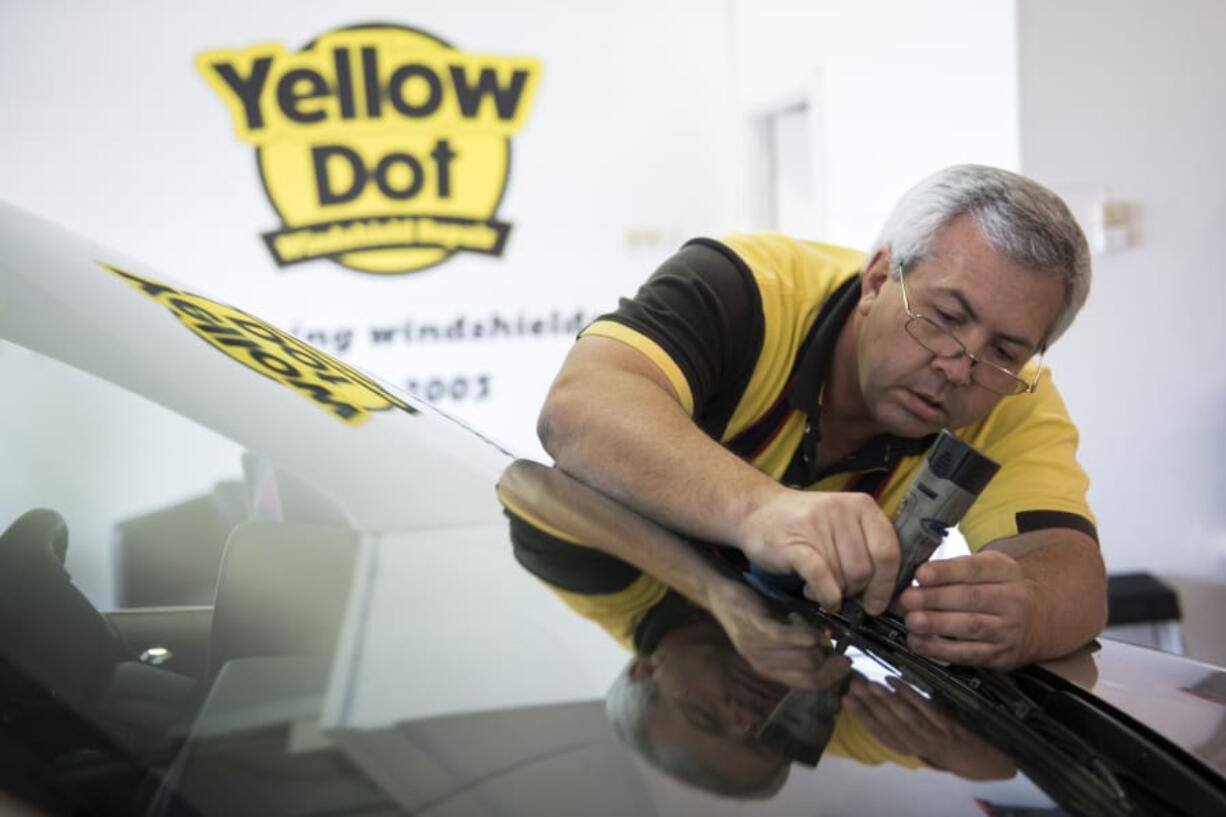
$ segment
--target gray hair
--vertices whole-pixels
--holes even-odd
[[[1042,349],[1055,342],[1071,324],[1088,296],[1091,279],[1090,253],[1085,236],[1063,200],[1048,188],[1018,174],[987,166],[966,164],[946,168],[928,177],[904,194],[887,220],[869,255],[889,247],[894,274],[899,263],[905,268],[927,256],[939,231],[960,215],[971,215],[988,244],[998,253],[1025,268],[1059,276],[1065,285],[1064,305],[1041,342]]]
[[[660,703],[660,695],[656,679],[648,677],[636,681],[630,677],[632,661],[618,676],[609,690],[606,700],[606,715],[622,742],[658,770],[688,785],[720,795],[749,799],[763,799],[773,796],[782,788],[790,773],[790,763],[782,760],[780,769],[765,780],[746,783],[729,779],[704,765],[696,758],[678,749],[652,739],[648,732],[650,722]]]

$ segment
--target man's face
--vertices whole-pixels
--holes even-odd
[[[1065,285],[1056,277],[1022,267],[993,251],[970,216],[958,217],[938,234],[928,258],[913,264],[904,274],[912,311],[930,317],[949,327],[970,353],[990,359],[1016,361],[1018,366],[1033,355],[1062,305]],[[859,384],[868,411],[887,431],[900,436],[919,437],[947,428],[959,428],[984,418],[1002,396],[979,385],[971,377],[971,361],[965,357],[954,359],[936,357],[908,335],[904,328],[907,318],[898,279],[890,275],[892,264],[888,251],[876,255],[865,272],[861,298],[857,308],[861,323],[857,348]]]

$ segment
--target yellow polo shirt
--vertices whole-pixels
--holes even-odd
[[[821,387],[834,343],[858,296],[863,254],[847,249],[769,233],[731,236],[719,242],[701,238],[687,244],[652,276],[633,299],[623,299],[618,310],[593,322],[581,334],[613,338],[642,352],[666,374],[687,412],[709,434],[762,471],[796,488],[829,491],[860,489],[876,495],[885,514],[892,515],[920,465],[932,438],[914,439],[884,436],[823,472],[806,466],[805,458],[815,463]],[[952,431],[1002,466],[958,527],[973,552],[1000,538],[1042,528],[1067,527],[1098,537],[1087,500],[1088,478],[1075,459],[1078,434],[1050,375],[1046,371],[1034,393],[1004,398],[982,421]]]

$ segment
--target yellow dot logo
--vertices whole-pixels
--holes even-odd
[[[512,137],[524,124],[541,71],[536,59],[464,53],[432,35],[386,24],[332,30],[295,53],[278,44],[256,45],[239,50],[216,49],[196,56],[197,68],[228,107],[238,138],[254,146],[267,195],[283,225],[262,235],[278,266],[325,258],[355,270],[373,273],[407,273],[437,265],[461,250],[500,256],[512,226],[495,217],[508,181]]]

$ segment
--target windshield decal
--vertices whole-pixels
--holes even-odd
[[[410,414],[419,413],[415,407],[385,389],[369,377],[274,326],[234,307],[128,272],[98,260],[99,265],[117,275],[154,301],[163,305],[185,326],[197,336],[242,365],[298,393],[348,425],[356,427],[367,421],[373,412],[397,408]]]

